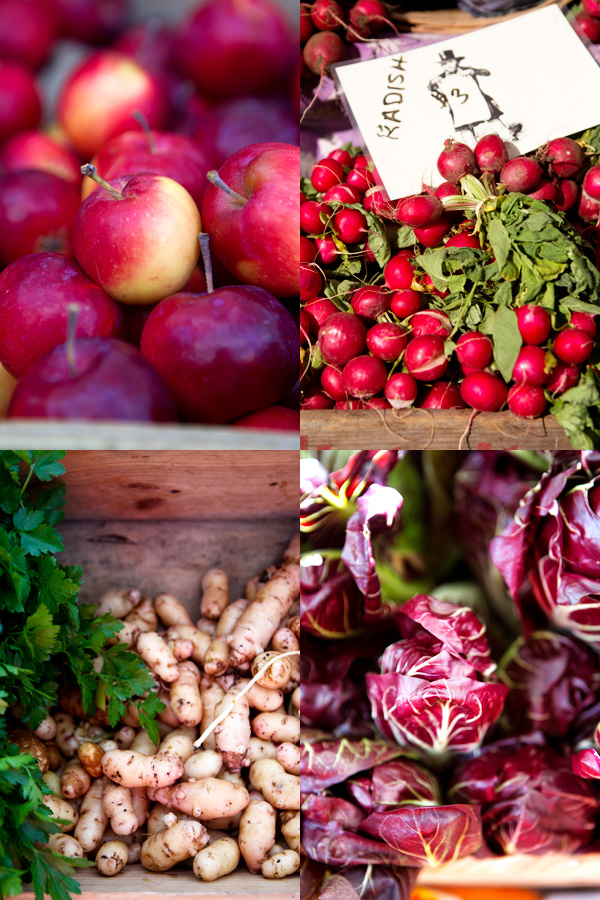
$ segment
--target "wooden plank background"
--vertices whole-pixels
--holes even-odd
[[[418,880],[419,884],[431,886],[483,886],[529,888],[594,887],[600,886],[600,853],[583,853],[577,854],[549,854],[540,856],[522,855],[476,859],[468,857],[435,869],[431,868],[422,870]]]
[[[531,420],[520,419],[509,412],[473,414],[473,410],[437,410],[410,409],[401,411],[389,410],[303,410],[301,417],[301,449],[308,450],[333,447],[350,450],[395,448],[412,449],[525,449],[548,450],[570,449],[571,445],[562,429],[552,416]]]

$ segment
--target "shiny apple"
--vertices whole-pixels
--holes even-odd
[[[279,297],[290,297],[299,295],[299,208],[297,196],[300,156],[299,147],[284,143],[268,142],[251,145],[236,152],[220,167],[206,191],[202,206],[202,220],[211,240],[211,250],[241,282],[266,289]]]
[[[189,193],[174,180],[158,175],[141,173],[103,182],[101,189],[91,193],[80,206],[73,229],[73,244],[75,256],[83,271],[115,300],[125,303],[143,304],[154,303],[181,289],[188,282],[199,256],[198,234],[202,230],[198,208]],[[82,167],[83,174],[95,174],[93,166]]]
[[[48,172],[79,186],[82,180],[80,168],[81,164],[79,158],[72,148],[44,131],[27,130],[12,136],[0,147],[0,169],[11,171],[22,169],[34,169]]]
[[[0,142],[21,131],[37,128],[41,119],[42,111],[40,95],[32,72],[24,65],[18,62],[0,59]]]

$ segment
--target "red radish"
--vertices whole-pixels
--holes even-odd
[[[600,0],[582,0],[583,10],[591,16],[596,18],[600,18]]]
[[[585,155],[583,150],[577,142],[568,137],[552,139],[544,148],[542,156],[543,160],[548,163],[551,173],[559,178],[572,178],[579,174],[585,162]]]
[[[365,30],[370,34],[376,34],[389,21],[386,17],[386,10],[384,5],[378,0],[358,0],[351,9],[349,17],[351,25],[355,27],[359,32],[362,35]]]
[[[395,291],[391,296],[390,310],[399,318],[403,319],[412,315],[421,308],[421,294],[417,291],[409,289]]]
[[[491,363],[493,356],[493,343],[489,337],[479,332],[475,331],[465,333],[461,335],[457,342],[456,351],[456,355],[461,366],[476,370],[481,370],[487,367]]]
[[[482,173],[489,172],[495,174],[501,171],[504,166],[508,161],[509,156],[507,147],[503,140],[496,134],[490,134],[482,137],[477,143],[474,149],[474,154],[478,167]]]
[[[307,201],[307,197],[303,191],[299,191],[299,203],[300,205]]]
[[[431,335],[438,335],[445,339],[449,336],[452,329],[452,325],[450,320],[446,313],[435,310],[424,310],[415,313],[410,319],[409,324],[414,336]]]
[[[595,165],[588,170],[583,180],[583,189],[589,197],[596,201],[600,201],[600,165]]]
[[[340,183],[333,186],[327,190],[324,196],[323,201],[327,203],[335,202],[347,204],[356,204],[360,203],[360,194],[356,188],[346,183]]]
[[[390,201],[389,196],[386,191],[371,188],[365,194],[363,198],[363,205],[366,210],[371,210],[381,217],[388,218],[395,218],[395,205]]]
[[[364,407],[371,409],[387,409],[392,408],[390,403],[383,397],[374,397],[364,401]]]
[[[308,200],[300,205],[300,222],[302,230],[310,234],[319,234],[324,230],[324,226],[321,215],[325,218],[330,211],[329,208],[314,200]]]
[[[354,158],[354,164],[353,162],[355,168],[368,168],[369,164],[368,158],[363,154],[357,154]]]
[[[317,252],[315,245],[310,239],[302,236],[300,238],[300,262],[306,264],[314,262]]]
[[[443,207],[441,201],[436,197],[430,194],[424,194],[403,199],[399,204],[397,210],[397,216],[399,220],[405,224],[413,227],[418,226],[426,226],[430,225],[440,217],[443,211]]]
[[[324,325],[320,328],[318,337],[321,354],[326,363],[336,366],[344,366],[348,361],[362,353],[365,347],[366,329],[359,317],[352,313],[338,312],[328,318]]]
[[[558,210],[565,212],[576,206],[580,197],[580,188],[576,181],[569,179],[562,179],[557,182],[556,186],[558,191],[558,197],[555,203]]]
[[[576,311],[571,313],[570,320],[570,326],[583,330],[593,338],[596,336],[597,330],[597,326],[595,321],[595,317],[593,314]]]
[[[353,244],[365,239],[367,231],[367,221],[364,215],[358,209],[344,209],[334,215],[332,221],[332,227],[340,239],[347,244]]]
[[[317,297],[306,304],[303,309],[310,321],[312,331],[316,334],[321,326],[324,325],[328,318],[339,311],[331,299],[322,297]]]
[[[600,201],[594,199],[589,196],[584,189],[582,189],[578,208],[578,216],[586,221],[598,222],[600,217]]]
[[[587,38],[590,42],[595,44],[600,42],[600,20],[583,12],[579,12],[574,18],[572,22],[573,27],[580,36]]]
[[[435,335],[423,335],[410,341],[406,349],[404,360],[409,373],[419,381],[430,381],[435,380],[443,375],[447,368],[448,362],[445,355],[444,339],[439,336]]]
[[[550,333],[551,327],[551,319],[549,314],[543,307],[532,304],[516,309],[518,328],[524,343],[532,345],[539,345],[544,343],[547,339]]]
[[[395,362],[402,354],[405,350],[407,345],[407,338],[405,329],[400,325],[392,323],[383,322],[375,325],[368,330],[366,338],[367,349],[376,357],[386,362]]]
[[[457,184],[461,178],[468,174],[472,174],[475,170],[476,166],[476,160],[473,152],[466,144],[457,142],[453,140],[446,140],[444,144],[445,148],[438,158],[437,163],[438,172],[447,181]]]
[[[448,296],[448,291],[441,291],[434,287],[432,279],[429,275],[425,275],[422,279],[422,284],[427,290],[427,292],[441,298]]]
[[[542,415],[546,410],[548,405],[543,387],[530,384],[514,384],[509,390],[507,399],[509,410],[514,414],[522,418],[535,418]]]
[[[361,193],[365,192],[376,183],[372,173],[369,169],[361,167],[356,167],[348,173],[346,180],[348,184],[356,188]]]
[[[580,364],[586,361],[589,357],[594,347],[594,342],[589,333],[580,328],[568,328],[558,333],[554,341],[554,352],[558,358],[567,363]]]
[[[387,369],[381,360],[372,356],[364,355],[352,358],[344,367],[342,375],[342,382],[345,389],[350,396],[360,399],[370,398],[383,390],[387,380]]]
[[[300,265],[300,301],[306,301],[315,298],[321,293],[323,285],[323,281],[319,272],[315,269],[306,265]]]
[[[548,391],[554,395],[560,395],[577,384],[580,376],[580,372],[577,366],[558,361],[549,378],[546,386]]]
[[[341,401],[336,401],[334,405],[335,409],[349,410],[350,409],[365,409],[364,403],[360,400],[356,399]]]
[[[384,390],[385,396],[393,408],[400,409],[410,407],[416,399],[418,392],[418,385],[414,378],[408,373],[397,373],[390,376],[387,381]]]
[[[429,409],[439,409],[466,408],[465,402],[461,396],[459,387],[453,383],[440,381],[432,385],[427,391],[418,405],[420,408]]]
[[[512,378],[516,383],[540,386],[544,385],[547,380],[548,374],[546,370],[546,352],[542,347],[525,345],[520,350],[514,365],[512,373]]]
[[[352,167],[352,157],[349,151],[344,149],[334,149],[330,154],[329,152],[328,157],[336,160],[346,167]]]
[[[332,264],[340,253],[333,237],[329,235],[322,238],[315,238],[315,243],[318,250],[318,256],[321,262],[326,265]]]
[[[382,287],[373,285],[360,288],[356,290],[352,297],[351,303],[354,313],[364,319],[371,320],[375,320],[381,315],[390,309],[391,294]]]
[[[310,71],[322,77],[329,65],[338,62],[344,61],[347,57],[345,44],[339,36],[332,32],[318,32],[310,37],[304,47],[303,58]]]
[[[460,389],[461,396],[467,405],[479,411],[499,411],[507,400],[507,390],[506,386],[500,377],[491,373],[482,371],[466,375],[461,384]]]
[[[528,193],[535,190],[539,183],[542,176],[542,168],[536,160],[530,157],[516,157],[505,164],[500,173],[500,182],[511,192]]]
[[[400,253],[390,259],[384,269],[384,277],[386,286],[393,290],[405,290],[411,288],[414,276],[414,269],[412,264],[405,254]]]
[[[303,409],[325,409],[332,408],[334,404],[334,401],[324,393],[322,389],[317,386],[311,386],[304,392],[304,396],[301,405]]]
[[[326,158],[317,162],[314,166],[311,175],[311,182],[316,191],[322,192],[326,191],[343,180],[344,174],[343,166],[334,159]]]
[[[336,31],[343,22],[344,16],[344,11],[335,0],[315,0],[311,8],[311,19],[314,27],[320,31]]]
[[[475,235],[464,232],[461,232],[450,237],[445,243],[445,247],[471,248],[480,249],[480,244],[479,239]]]
[[[310,13],[310,6],[306,3],[300,3],[300,41],[303,45],[310,37],[313,34],[314,30]]]
[[[560,199],[560,192],[555,183],[547,179],[542,178],[539,183],[535,191],[531,192],[528,194],[531,198],[548,202],[556,203],[556,201]]]
[[[447,197],[454,196],[460,196],[462,192],[459,185],[446,181],[437,187],[434,193],[436,197],[441,200]]]
[[[450,230],[452,226],[450,219],[444,215],[438,218],[434,223],[427,226],[417,227],[414,228],[415,236],[420,243],[429,248],[438,247],[443,241],[443,239]]]
[[[341,370],[333,366],[327,366],[322,370],[321,377],[321,385],[324,392],[335,401],[343,401],[347,399],[348,395],[343,385],[342,378],[342,374]]]

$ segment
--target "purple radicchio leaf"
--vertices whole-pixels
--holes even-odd
[[[412,860],[412,865],[437,866],[454,861],[478,851],[482,844],[481,821],[479,807],[467,805],[449,805],[451,806],[403,808],[389,812],[373,813],[361,825],[361,829],[382,840]]]
[[[302,805],[302,847],[305,855],[317,862],[329,866],[340,867],[346,865],[382,865],[401,866],[407,864],[407,858],[384,843],[357,834],[356,830],[364,817],[364,813],[352,804],[339,798],[310,795]]]
[[[578,776],[585,779],[600,779],[600,753],[594,747],[581,750],[573,755],[572,760],[572,768],[574,773]]]
[[[483,749],[477,759],[465,762],[456,769],[451,779],[450,797],[463,801],[482,804],[482,817],[484,837],[491,850],[505,854],[561,852],[572,853],[587,845],[592,837],[598,813],[598,801],[586,783],[572,772],[567,761],[544,745],[535,734],[530,741],[518,743],[511,739]]]
[[[395,673],[432,681],[442,678],[471,678],[477,681],[477,672],[470,663],[445,649],[440,641],[421,629],[421,633],[409,638],[390,644],[385,650],[379,662],[382,674]]]
[[[320,900],[409,900],[416,878],[417,870],[413,868],[405,868],[385,866],[365,867],[357,866],[343,868],[325,883],[320,894]]]
[[[316,551],[301,559],[301,628],[310,634],[329,639],[346,638],[361,632],[363,623],[363,599],[351,574],[339,558],[327,557],[327,551],[320,552]]]
[[[505,704],[505,713],[512,732],[519,733],[539,730],[552,737],[564,737],[581,717],[597,703],[600,684],[600,661],[597,654],[588,646],[569,637],[552,632],[535,632],[527,638],[521,637],[508,650],[501,663],[501,680],[510,687]]]
[[[600,652],[600,518],[598,514],[600,499],[600,454],[593,452],[555,454],[551,470],[528,495],[516,514],[512,524],[489,544],[491,557],[503,576],[520,613],[527,634],[543,624],[543,617],[547,616],[558,629],[568,631]],[[529,582],[531,590],[523,589]]]
[[[351,573],[359,589],[364,596],[364,612],[366,621],[370,617],[376,619],[386,612],[381,606],[381,586],[377,573],[373,545],[373,540],[384,535],[391,536],[397,527],[402,500],[401,496],[395,489],[373,483],[357,501],[357,510],[348,521],[342,559]]]
[[[332,785],[341,783],[356,774],[378,766],[401,755],[402,751],[397,745],[380,740],[363,739],[357,740],[343,738],[339,740],[308,742],[303,742],[302,747],[300,772],[302,792],[323,791]]]
[[[370,673],[367,677],[367,690],[371,703],[373,719],[383,737],[404,747],[418,750],[426,760],[443,764],[452,756],[474,751],[481,743],[491,725],[495,723],[501,714],[507,689],[504,685],[484,683],[465,678],[444,679],[430,683],[421,679],[394,674],[378,675]]]
[[[300,900],[319,900],[321,893],[321,885],[327,873],[327,868],[305,856],[302,856],[300,870]]]
[[[383,812],[405,806],[442,806],[441,788],[436,776],[415,762],[403,759],[396,760],[376,766],[370,774],[346,781],[346,785],[356,802],[367,812]]]
[[[486,678],[492,677],[497,666],[491,657],[490,650],[486,637],[486,627],[469,607],[455,605],[424,594],[418,594],[402,606],[402,614],[420,625],[443,643],[444,648],[465,659]]]

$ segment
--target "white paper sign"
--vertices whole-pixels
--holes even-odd
[[[338,64],[334,73],[391,200],[419,192],[423,183],[437,185],[441,180],[435,164],[447,138],[452,137],[472,147],[484,134],[497,133],[511,145],[511,156],[529,152],[554,137],[567,136],[600,123],[600,68],[557,6],[553,5],[464,35],[405,52],[362,62]]]

